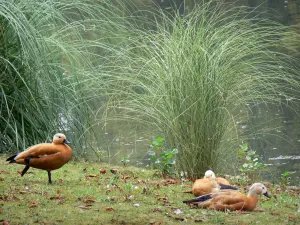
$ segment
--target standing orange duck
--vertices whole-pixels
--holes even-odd
[[[206,195],[200,196],[194,199],[190,200],[182,201],[185,203],[194,203],[198,202],[198,206],[205,208],[210,208],[222,211],[227,210],[227,209],[231,211],[238,210],[252,211],[255,209],[258,202],[258,195],[264,194],[263,195],[270,198],[269,193],[268,195],[267,189],[263,184],[259,183],[254,183],[250,188],[248,194],[246,195],[238,191],[230,190],[222,190]]]
[[[26,165],[21,174],[22,177],[27,171],[31,167],[48,171],[48,180],[50,184],[52,183],[51,176],[51,171],[61,168],[65,164],[72,158],[72,150],[67,144],[71,143],[68,142],[65,135],[61,133],[58,133],[54,135],[52,143],[43,143],[35,145],[30,147],[26,150],[18,154],[17,154],[10,157],[5,161],[9,161],[9,163],[14,163]]]

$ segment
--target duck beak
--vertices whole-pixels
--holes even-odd
[[[66,144],[70,144],[72,142],[70,142],[66,139],[64,139],[63,143]]]
[[[271,198],[271,197],[268,193],[269,192],[264,193],[263,195],[269,198]]]

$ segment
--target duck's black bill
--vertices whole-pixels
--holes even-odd
[[[70,142],[66,139],[64,139],[63,143],[67,144],[71,144],[71,142]]]
[[[271,197],[268,193],[269,192],[264,193],[263,195],[269,198],[271,198]]]

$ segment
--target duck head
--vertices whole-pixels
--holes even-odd
[[[58,133],[54,135],[53,140],[53,144],[70,144],[69,140],[68,142],[65,135],[61,133]]]
[[[216,178],[215,173],[211,170],[207,170],[205,173],[204,178],[210,178],[215,179]]]
[[[260,183],[255,183],[250,187],[248,195],[251,196],[264,194],[263,195],[269,198],[270,198],[272,197],[268,194],[267,189],[268,188],[264,187],[266,186]]]

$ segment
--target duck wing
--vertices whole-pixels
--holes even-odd
[[[242,209],[247,206],[247,197],[241,193],[237,194],[221,193],[223,194],[216,195],[209,200],[201,203],[198,205],[205,208],[210,207],[208,208],[213,208],[217,210],[225,210],[227,209],[231,211],[235,210]]]
[[[38,158],[45,157],[51,155],[57,154],[61,152],[61,148],[57,145],[56,145],[49,143],[42,143],[44,144],[39,144],[32,146],[26,150],[18,154],[14,159],[16,161],[24,159],[22,160],[24,160],[28,157],[33,158]]]

